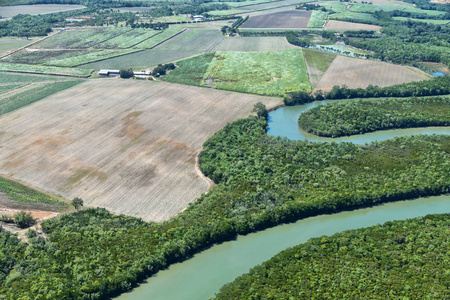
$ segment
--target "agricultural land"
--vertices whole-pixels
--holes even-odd
[[[68,199],[79,197],[86,199],[86,205],[105,207],[111,211],[143,218],[148,221],[164,221],[177,214],[209,188],[209,183],[195,171],[196,157],[204,141],[228,122],[246,116],[256,102],[261,101],[270,106],[278,105],[281,100],[207,89],[162,83],[134,82],[99,79],[85,82],[73,88],[59,93],[44,100],[0,118],[2,153],[0,157],[1,172],[27,182],[42,189],[54,192]]]
[[[306,28],[309,20],[311,16],[311,12],[303,11],[297,11],[293,10],[289,11],[278,12],[270,14],[250,17],[242,26],[243,29],[250,28],[256,28],[260,29],[267,28],[278,28],[285,29],[302,28]]]
[[[417,69],[380,62],[346,57],[342,56],[337,56],[318,83],[315,89],[320,89],[324,91],[329,91],[334,85],[346,85],[350,88],[364,88],[371,84],[372,85],[376,85],[381,87],[413,81],[421,81],[427,79],[427,75],[419,70]]]

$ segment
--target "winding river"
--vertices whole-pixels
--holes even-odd
[[[235,240],[216,245],[209,249],[197,254],[192,258],[184,262],[175,264],[151,277],[132,292],[121,295],[116,299],[125,300],[190,300],[207,299],[215,294],[222,285],[233,280],[238,276],[247,272],[250,268],[267,260],[282,250],[306,241],[313,237],[328,235],[345,230],[361,228],[388,221],[412,218],[429,214],[450,212],[450,194],[436,197],[419,198],[412,200],[389,203],[373,207],[329,215],[323,215],[300,220],[294,223],[281,225],[262,231],[244,236],[240,236]],[[287,137],[294,140],[304,140],[321,142],[326,141],[349,141],[360,144],[368,143],[376,140],[381,141],[402,135],[425,134],[450,134],[450,128],[442,127],[431,127],[419,129],[409,129],[382,131],[338,139],[324,138],[311,135],[299,129],[297,123],[298,116],[304,111],[320,104],[328,103],[325,101],[317,101],[312,103],[293,107],[283,107],[274,111],[269,114],[269,123],[268,134]]]

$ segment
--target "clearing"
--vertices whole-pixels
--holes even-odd
[[[428,75],[416,68],[403,66],[382,62],[352,58],[341,56],[337,56],[334,60],[317,85],[315,89],[320,89],[324,91],[330,91],[334,85],[346,85],[350,88],[365,88],[369,85],[376,85],[382,87],[414,81],[421,81],[429,78]]]
[[[377,31],[381,29],[381,27],[376,25],[365,24],[361,23],[357,23],[341,21],[333,20],[329,20],[326,25],[325,28],[327,30],[372,30]]]
[[[89,80],[19,110],[0,117],[0,129],[2,133],[0,159],[0,172],[47,191],[62,195],[66,199],[81,197],[85,202],[85,206],[100,206],[112,211],[142,218],[147,221],[162,221],[171,218],[209,189],[209,184],[196,173],[195,164],[196,157],[204,141],[228,123],[248,115],[256,102],[260,101],[272,107],[280,103],[280,99],[256,96],[160,82],[115,79]]]
[[[250,17],[240,28],[273,28],[286,29],[307,28],[308,22],[311,16],[311,11],[303,11],[293,10],[291,11],[285,11],[279,12],[263,15]]]

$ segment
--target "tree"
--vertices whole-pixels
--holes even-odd
[[[128,69],[128,70],[123,69],[121,70],[120,71],[120,77],[126,79],[130,78],[134,76],[134,73],[132,69]]]
[[[261,102],[259,102],[255,104],[253,109],[252,112],[256,112],[258,117],[259,118],[263,117],[267,119],[268,117],[268,112],[266,106]]]
[[[73,199],[71,203],[72,203],[72,204],[75,208],[76,209],[78,210],[79,208],[83,207],[84,203],[84,201],[80,198],[77,197]]]
[[[14,222],[18,227],[22,228],[26,228],[32,226],[35,222],[30,212],[20,211],[14,217]]]

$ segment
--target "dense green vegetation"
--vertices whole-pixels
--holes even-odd
[[[355,89],[351,89],[345,86],[334,86],[330,92],[324,94],[322,91],[318,90],[313,95],[303,92],[292,92],[287,94],[284,98],[284,103],[289,106],[307,103],[317,100],[330,99],[370,98],[385,97],[411,97],[428,96],[445,95],[450,94],[450,75],[439,76],[426,80],[418,82],[413,82],[390,86],[385,87],[381,87],[370,85],[365,89],[359,88]]]
[[[206,142],[200,160],[202,171],[217,182],[218,186],[202,196],[178,216],[161,224],[143,222],[131,217],[115,216],[102,209],[88,209],[45,221],[42,226],[48,237],[27,247],[27,252],[23,254],[8,278],[0,283],[0,294],[5,294],[7,299],[18,299],[25,296],[32,298],[45,294],[50,299],[98,299],[130,289],[135,282],[176,261],[180,261],[203,248],[235,236],[308,216],[424,195],[448,193],[450,186],[448,172],[449,166],[450,136],[422,136],[397,138],[393,140],[362,146],[346,143],[337,144],[298,142],[266,135],[265,130],[267,123],[262,114],[261,118],[251,117],[229,124]]]
[[[441,214],[400,221],[396,221],[361,229],[341,232],[329,237],[313,238],[306,243],[288,249],[282,252],[221,288],[215,299],[395,299],[446,299],[450,297],[448,264],[449,260],[448,251],[450,244],[450,214]]]
[[[26,186],[15,181],[10,180],[0,176],[0,191],[4,196],[3,202],[7,202],[8,207],[12,208],[27,209],[42,209],[54,211],[60,211],[68,209],[69,205],[61,200],[47,194],[45,194],[34,189]]]
[[[298,121],[299,126],[306,131],[320,136],[337,137],[388,129],[433,126],[450,126],[450,98],[446,97],[431,97],[429,98],[414,98],[400,99],[372,100],[345,102],[340,102],[316,107],[301,114]]]

